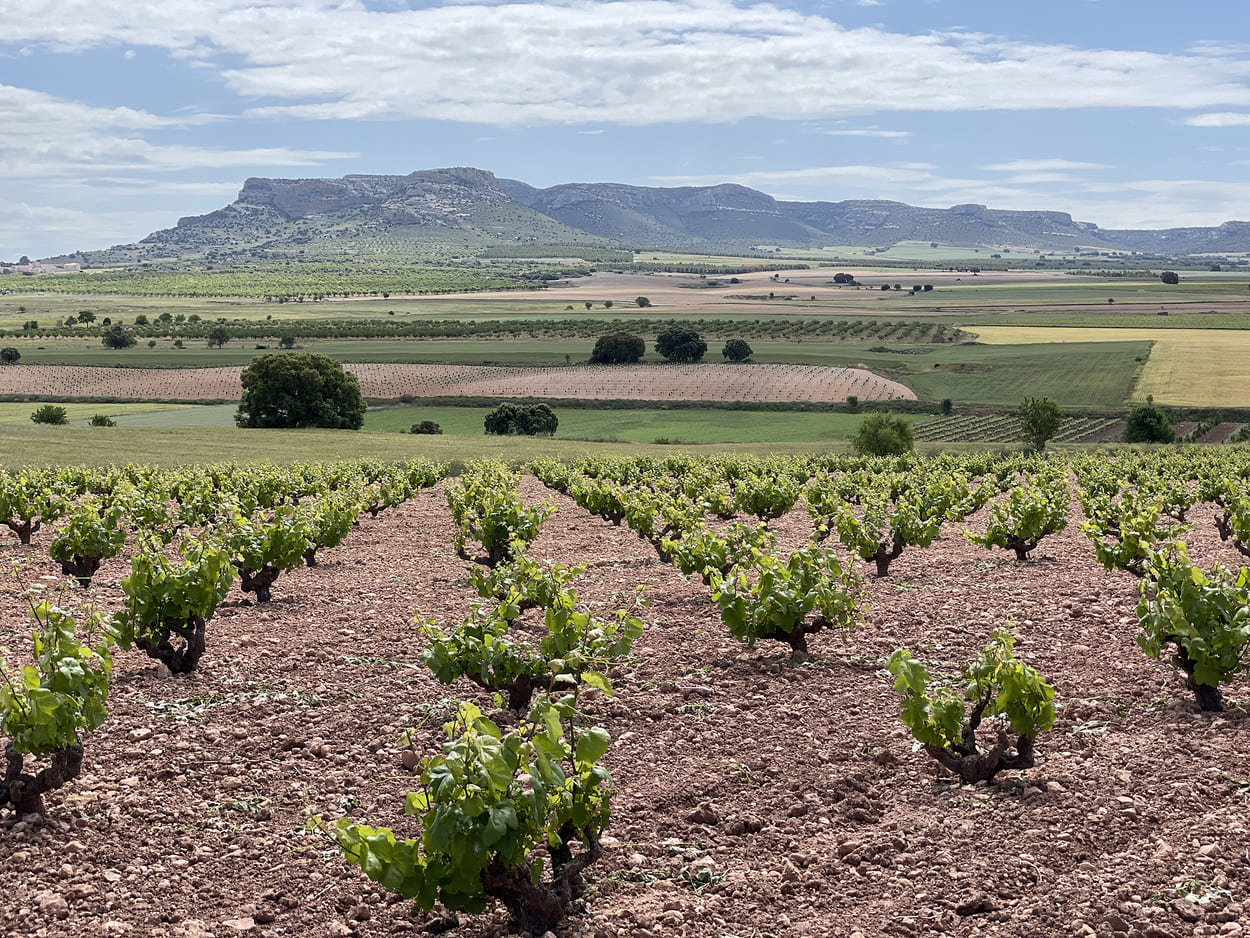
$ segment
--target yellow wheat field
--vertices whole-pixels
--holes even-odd
[[[1149,394],[1160,404],[1200,406],[1250,406],[1250,331],[1220,330],[1088,328],[1069,327],[1063,328],[996,326],[976,328],[981,342],[994,345],[1106,341],[1111,342],[1149,340],[1155,343],[1133,393],[1133,399],[1144,401]]]

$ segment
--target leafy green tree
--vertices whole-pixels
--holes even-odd
[[[1134,407],[1127,418],[1124,436],[1125,443],[1171,443],[1175,438],[1175,433],[1169,423],[1165,414],[1151,403],[1146,405]]]
[[[903,416],[887,413],[872,413],[865,416],[852,442],[854,448],[860,455],[886,456],[907,454],[914,450],[914,432],[909,421]]]
[[[499,405],[487,414],[484,420],[485,433],[500,435],[553,435],[558,427],[558,418],[548,405],[542,403],[530,404],[517,404],[506,402]]]
[[[66,407],[50,404],[45,404],[36,409],[31,416],[31,420],[37,424],[64,425],[68,424],[68,413]]]
[[[1160,275],[1160,279],[1164,284],[1175,285],[1179,283],[1180,279],[1178,274],[1172,271],[1163,271]]]
[[[241,373],[243,393],[235,420],[238,426],[249,428],[319,428],[360,430],[367,407],[356,377],[343,369],[341,364],[325,356],[315,354],[298,353],[294,354],[270,354],[259,356]]]
[[[0,348],[0,364],[6,365],[15,363],[20,360],[21,356],[19,350],[13,347]]]
[[[727,360],[733,362],[741,362],[750,358],[753,353],[753,349],[745,340],[738,338],[727,340],[722,350],[722,356]]]
[[[1021,425],[1020,432],[1022,438],[1033,451],[1040,452],[1044,449],[1046,442],[1054,436],[1062,422],[1062,413],[1057,403],[1049,398],[1027,398],[1018,406],[1017,415]]]
[[[218,325],[210,328],[207,334],[207,338],[209,347],[215,346],[221,348],[231,337],[230,331],[224,325]]]
[[[102,333],[101,340],[103,345],[112,349],[123,349],[133,347],[137,342],[137,338],[130,332],[119,325],[111,327]]]
[[[656,351],[669,361],[677,363],[691,363],[700,361],[707,350],[707,345],[696,330],[689,326],[673,325],[661,331],[657,336],[655,344]]]
[[[88,310],[82,310],[77,315],[77,319],[79,323],[87,324],[95,321],[96,317],[92,311]]]
[[[641,308],[646,308],[651,306],[651,301],[646,296],[638,296],[635,301],[636,305]]]
[[[625,332],[617,332],[604,335],[597,340],[590,358],[590,364],[611,364],[634,363],[640,360],[645,352],[645,343],[641,337]]]
[[[288,333],[281,336],[279,343],[280,347],[286,349],[290,349],[294,347],[296,342],[296,336],[292,334]]]

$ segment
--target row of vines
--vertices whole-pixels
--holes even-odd
[[[1202,506],[1211,506],[1219,536],[1250,557],[1250,456],[1230,450],[1042,458],[1027,456],[708,458],[543,460],[527,467],[545,486],[649,544],[659,560],[703,582],[726,630],[744,644],[781,642],[798,662],[811,656],[814,637],[829,631],[845,643],[865,614],[864,582],[853,556],[884,578],[903,551],[928,549],[944,524],[959,524],[970,541],[1024,560],[1068,522],[1074,491],[1097,562],[1138,578],[1138,644],[1153,659],[1169,654],[1201,710],[1223,708],[1221,686],[1246,671],[1250,626],[1250,571],[1194,565],[1185,542]],[[480,462],[444,485],[459,554],[480,600],[456,623],[416,615],[422,659],[439,683],[475,685],[485,695],[459,704],[440,753],[405,761],[420,782],[405,804],[422,831],[412,840],[349,818],[313,822],[374,881],[424,907],[477,912],[498,899],[522,928],[539,934],[568,915],[583,892],[582,872],[599,857],[611,814],[611,783],[602,762],[612,739],[579,702],[588,691],[611,696],[610,673],[645,631],[646,603],[640,596],[609,610],[582,602],[576,585],[586,568],[538,562],[526,554],[555,506],[521,499],[518,469]],[[49,554],[78,588],[89,591],[101,560],[131,550],[123,609],[111,616],[71,612],[35,588],[26,592],[35,626],[32,665],[4,667],[0,690],[0,732],[8,742],[1,800],[19,813],[44,811],[43,797],[83,771],[83,735],[105,719],[114,647],[138,648],[176,674],[195,670],[207,646],[213,612],[236,580],[262,604],[280,575],[336,547],[364,514],[378,514],[445,480],[446,468],[421,460],[395,465],[372,463],[263,469],[222,466],[171,471],[136,468],[42,470],[0,475],[0,520],[25,544],[50,527]],[[904,647],[882,663],[901,697],[900,714],[921,748],[966,783],[1034,765],[1036,740],[1055,720],[1054,691],[1042,675],[1014,656],[1014,636],[1001,629],[959,676],[936,677]],[[773,525],[797,507],[812,518],[810,543],[782,551]]]

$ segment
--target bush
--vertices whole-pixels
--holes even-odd
[[[540,403],[530,404],[515,404],[506,402],[499,405],[487,414],[484,420],[485,433],[497,435],[553,435],[558,427],[558,418],[548,405]]]
[[[1179,275],[1172,271],[1163,271],[1160,275],[1160,279],[1164,284],[1175,285],[1179,283],[1180,281]]]
[[[104,414],[94,414],[88,424],[93,427],[116,427],[117,423],[114,419]]]
[[[909,421],[904,417],[888,413],[873,413],[866,416],[852,441],[853,448],[861,455],[882,456],[902,455],[914,451],[914,433]]]
[[[645,343],[641,337],[625,332],[605,334],[596,342],[590,358],[590,364],[611,364],[634,363],[640,360],[645,352]]]
[[[651,301],[646,296],[638,296],[635,301],[636,305],[641,308],[646,308],[651,306]]]
[[[741,362],[750,358],[753,353],[753,349],[745,340],[736,338],[727,341],[724,346],[722,352],[722,356],[727,360],[733,362]]]
[[[682,363],[700,362],[707,350],[707,345],[696,330],[688,326],[672,325],[661,331],[657,336],[655,348],[658,353],[671,362]]]
[[[21,357],[20,352],[15,347],[5,347],[0,349],[0,364],[12,364],[17,362]]]
[[[440,425],[435,421],[427,419],[411,426],[409,433],[412,434],[441,435],[443,432]]]
[[[293,354],[269,354],[258,357],[241,373],[243,393],[235,419],[238,426],[249,428],[318,428],[359,430],[363,424],[366,406],[356,377],[344,370],[341,364],[325,356],[315,354],[297,353]]]
[[[65,407],[49,404],[45,404],[36,409],[31,416],[31,420],[37,424],[64,425],[68,424],[68,413]]]
[[[1171,443],[1175,438],[1175,434],[1164,413],[1152,405],[1134,407],[1127,418],[1123,441],[1127,443]]]

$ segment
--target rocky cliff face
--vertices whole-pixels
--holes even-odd
[[[1250,250],[1250,222],[1229,222],[1217,228],[1188,228],[1159,231],[1114,231],[1074,220],[1068,213],[1056,211],[1004,211],[973,203],[942,209],[916,207],[893,201],[779,202],[767,194],[738,185],[662,188],[606,183],[573,183],[540,189],[472,167],[420,170],[406,175],[351,175],[336,179],[247,179],[235,202],[207,215],[182,218],[175,228],[155,232],[138,245],[125,246],[135,257],[174,257],[188,252],[277,250],[329,239],[343,241],[401,230],[466,231],[479,243],[578,243],[591,236],[628,246],[673,247],[710,250],[761,244],[820,246],[837,244],[882,246],[904,241],[928,241],[981,247],[998,245],[1043,250],[1095,248],[1174,254]]]

